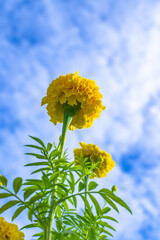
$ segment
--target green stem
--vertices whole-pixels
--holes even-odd
[[[67,131],[74,116],[71,111],[66,111],[68,110],[64,111],[64,119],[63,123],[62,134],[60,143],[60,147],[61,151],[60,158],[61,158],[63,153],[64,145],[66,138]]]
[[[87,174],[84,178],[85,182],[85,195],[86,201],[87,199],[88,185],[90,176],[88,175]],[[85,213],[86,211],[86,204],[85,206]]]
[[[61,158],[63,153],[64,147],[64,145],[66,138],[67,131],[70,125],[73,118],[77,113],[80,109],[80,104],[77,104],[77,106],[71,106],[66,103],[64,106],[64,117],[63,122],[62,135],[60,140],[60,144],[59,144],[61,152],[59,158]],[[48,235],[46,240],[52,240],[52,227],[54,219],[54,217],[56,210],[57,205],[56,202],[56,193],[57,185],[55,185],[52,192],[51,197],[50,210],[48,218],[49,218],[49,223],[47,233],[48,231]],[[58,178],[55,183],[53,184],[57,184],[58,180]]]
[[[85,181],[85,198],[87,199],[88,185],[90,176],[88,175],[87,175],[84,177]]]

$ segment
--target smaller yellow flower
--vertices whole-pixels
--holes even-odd
[[[10,223],[9,223],[6,221],[5,221],[3,217],[0,217],[0,239],[3,240],[24,240],[24,233],[18,230],[18,226],[14,224]]]
[[[83,159],[87,158],[87,162],[92,164],[93,163],[98,163],[97,167],[92,171],[96,174],[97,178],[106,177],[107,173],[115,166],[115,162],[112,159],[111,155],[103,150],[101,152],[100,148],[93,144],[87,144],[83,142],[80,143],[81,148],[75,148],[74,150],[75,164],[78,165],[81,157],[83,157]],[[92,179],[96,176],[92,175],[91,176]]]

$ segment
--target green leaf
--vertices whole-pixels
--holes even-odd
[[[10,201],[3,205],[0,209],[0,214],[4,212],[13,206],[19,203],[19,201],[17,200],[14,200]]]
[[[29,199],[29,204],[33,204],[34,203],[40,199],[42,199],[42,195],[40,193],[36,193],[33,197]]]
[[[57,186],[56,192],[57,191],[61,189],[64,190],[68,195],[68,189],[65,187],[66,185],[58,183],[59,184],[54,184],[54,186]]]
[[[85,205],[85,206],[88,210],[90,216],[93,216],[91,208],[89,203],[87,199],[82,195],[79,196],[82,198],[82,199]]]
[[[108,213],[111,209],[112,208],[106,207],[102,209],[102,214],[104,214]]]
[[[100,215],[101,213],[101,208],[98,202],[95,197],[91,194],[90,193],[88,194],[94,205],[96,210],[97,215]]]
[[[68,205],[66,201],[63,201],[62,203],[65,209],[68,211],[69,209]]]
[[[35,189],[29,189],[25,191],[24,194],[24,200],[25,200],[31,195],[34,193],[35,193]]]
[[[33,217],[33,212],[30,210],[34,207],[30,206],[30,209],[28,209],[28,218],[32,223]]]
[[[59,170],[58,172],[54,172],[51,176],[49,180],[50,182],[54,182],[54,179],[56,181],[60,174]]]
[[[0,175],[0,181],[2,184],[2,186],[3,184],[6,189],[7,186],[8,181],[7,180],[4,176]]]
[[[36,236],[42,236],[44,240],[44,232],[40,232],[35,234],[34,233],[33,237]]]
[[[101,226],[109,228],[113,230],[114,231],[116,231],[115,228],[114,228],[106,222],[100,221],[98,221],[98,224],[102,225]]]
[[[8,193],[0,193],[0,199],[5,198],[12,196],[12,194]]]
[[[25,208],[26,210],[26,206],[22,206],[18,208],[14,213],[12,217],[12,222]]]
[[[48,165],[48,164],[47,160],[46,162],[36,162],[27,164],[24,166],[35,166]]]
[[[73,196],[73,199],[74,207],[77,208],[77,200],[76,196]]]
[[[47,167],[45,168],[41,168],[36,170],[32,172],[31,171],[31,175],[35,173],[45,171],[45,170],[48,171],[50,169]]]
[[[42,147],[34,145],[24,145],[24,146],[33,148],[38,149],[42,151],[45,151],[46,149]]]
[[[46,149],[46,148],[42,140],[36,137],[32,136],[29,135],[29,137],[35,140],[36,141],[42,146]]]
[[[85,184],[83,182],[79,182],[78,190],[79,192],[83,190],[85,188]]]
[[[77,218],[83,221],[84,223],[85,224],[90,225],[90,221],[84,217],[78,214],[77,213]]]
[[[113,235],[109,232],[106,230],[104,229],[101,231],[113,237]]]
[[[86,239],[91,240],[96,240],[97,239],[96,236],[96,229],[94,227],[90,227],[88,230],[88,238]]]
[[[70,183],[72,193],[73,193],[75,189],[75,185],[74,176],[72,172],[69,172],[71,183],[71,185]]]
[[[16,195],[20,189],[22,185],[22,180],[23,182],[22,178],[18,177],[14,179],[13,184],[13,188]]]
[[[102,218],[106,219],[111,220],[118,223],[118,222],[115,218],[108,216],[103,216]]]
[[[125,202],[120,198],[116,196],[113,192],[109,190],[104,188],[105,189],[101,189],[100,192],[104,193],[113,200],[126,209],[132,214],[132,211],[131,210]]]
[[[98,185],[96,182],[92,181],[91,181],[88,186],[88,190],[90,191],[96,188]]]
[[[55,150],[54,150],[50,153],[50,157],[56,158],[60,153],[56,148]]]
[[[119,213],[119,211],[117,207],[114,203],[114,202],[109,199],[111,198],[109,198],[104,194],[100,193],[100,194],[109,205]]]
[[[23,189],[23,191],[26,191],[30,189],[34,189],[34,191],[40,190],[38,189],[40,188],[36,185],[37,186],[30,186]],[[23,183],[23,185],[24,185],[24,184]]]
[[[49,152],[51,149],[53,145],[50,143],[48,143],[47,146],[47,151]]]
[[[101,235],[99,240],[108,240],[107,236],[105,235]]]
[[[61,216],[61,209],[59,205],[58,205],[56,209],[56,214],[59,219]]]
[[[43,155],[34,153],[25,153],[25,155],[35,156],[36,158],[41,159],[47,159],[47,157]]]
[[[26,225],[19,230],[22,230],[26,228],[27,229],[35,227],[39,227],[38,224],[32,223],[34,224],[30,224]]]

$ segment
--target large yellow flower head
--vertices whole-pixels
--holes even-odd
[[[78,72],[75,72],[75,74],[69,74],[60,76],[56,79],[52,81],[47,90],[47,95],[42,100],[41,105],[47,104],[47,110],[50,117],[50,121],[56,125],[59,121],[59,123],[63,123],[64,109],[64,104],[66,103],[71,106],[80,106],[80,110],[78,112],[74,117],[70,125],[69,129],[72,130],[76,128],[87,128],[92,126],[94,120],[100,116],[101,111],[106,108],[102,105],[102,95],[99,91],[99,87],[96,84],[94,80],[87,79],[82,77],[78,75]]]
[[[5,221],[3,217],[0,217],[0,240],[24,240],[24,233],[18,230],[18,229],[17,225],[10,223],[9,223],[6,221]]]
[[[88,162],[92,164],[93,163],[98,163],[97,167],[93,170],[96,175],[98,178],[105,177],[106,177],[106,174],[115,166],[115,162],[112,159],[111,155],[103,150],[101,152],[100,148],[93,144],[87,144],[83,142],[80,143],[81,148],[75,148],[74,150],[75,164],[78,165],[81,158],[82,156],[84,160],[86,158]],[[92,180],[95,176],[93,174],[93,176],[91,175]]]

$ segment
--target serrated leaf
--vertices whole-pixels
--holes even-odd
[[[22,180],[23,182],[22,178],[18,177],[14,179],[13,184],[13,188],[16,195],[20,189],[22,185]]]
[[[94,204],[97,215],[100,215],[101,213],[101,208],[98,202],[95,197],[91,194],[90,193],[88,194],[93,203]]]
[[[84,222],[84,224],[90,225],[90,221],[85,217],[81,216],[82,215],[77,214],[77,218]]]
[[[71,199],[73,199],[74,207],[77,208],[77,200],[76,196],[72,196],[74,197]]]
[[[54,158],[53,159],[57,157],[60,153],[59,150],[55,149],[50,153],[50,157]]]
[[[35,156],[36,158],[41,159],[47,159],[47,157],[43,155],[34,153],[25,153],[25,155]]]
[[[42,236],[44,239],[44,232],[40,232],[35,234],[34,233],[33,237],[36,236]]]
[[[131,210],[125,202],[120,198],[116,196],[113,192],[108,189],[104,189],[106,188],[102,189],[101,188],[100,192],[104,193],[113,200],[120,205],[126,209],[132,214],[132,211]]]
[[[57,191],[61,189],[63,190],[68,194],[68,189],[63,185],[65,184],[63,184],[57,183],[59,184],[54,184],[54,186],[57,186],[56,192]],[[58,189],[59,187],[60,189]]]
[[[106,219],[111,220],[118,223],[118,221],[114,218],[110,216],[103,216],[102,218]]]
[[[102,214],[105,214],[107,213],[112,209],[108,207],[104,207],[102,210]]]
[[[110,197],[109,199],[104,193],[102,194],[101,192],[100,194],[109,205],[119,213],[119,211],[117,207],[111,199],[110,201]]]
[[[113,237],[113,235],[108,231],[104,229],[101,231]]]
[[[63,201],[62,203],[65,209],[68,211],[69,209],[68,205],[66,201]]]
[[[75,189],[75,185],[74,176],[72,172],[69,172],[71,183],[70,185],[72,193],[73,193]]]
[[[42,146],[46,149],[46,148],[42,140],[36,137],[30,135],[28,136],[36,141]]]
[[[22,230],[26,228],[26,229],[35,227],[39,227],[38,224],[32,223],[34,224],[30,224],[26,225],[19,230]]]
[[[4,212],[13,206],[19,203],[19,201],[17,200],[14,200],[10,201],[3,205],[0,209],[0,214]]]
[[[35,173],[45,171],[45,170],[48,171],[50,169],[47,167],[45,168],[41,168],[36,170],[32,172],[31,171],[31,175]]]
[[[24,166],[35,166],[48,165],[48,164],[47,160],[46,162],[36,162],[27,164]]]
[[[55,182],[58,177],[59,177],[60,173],[61,172],[54,172],[51,176],[49,180],[51,181],[49,182],[54,182],[55,179]]]
[[[97,222],[101,225],[101,226],[109,228],[113,230],[114,231],[116,231],[115,228],[114,228],[106,222],[100,221]]]
[[[0,193],[0,199],[5,198],[12,196],[12,194],[8,193]]]
[[[33,197],[29,199],[29,204],[33,204],[34,203],[43,197],[41,196],[43,195],[39,194],[36,193]]]
[[[26,144],[28,145],[24,145],[24,146],[33,148],[43,151],[47,150],[46,149],[42,147],[34,145]]]
[[[48,143],[47,146],[47,151],[49,152],[51,149],[53,145],[50,143]]]
[[[113,235],[105,229],[103,229],[102,232],[103,232],[109,235],[109,236],[113,237]]]
[[[88,190],[90,191],[96,188],[98,185],[96,182],[92,181],[91,181],[88,186]]]
[[[92,213],[92,211],[90,205],[87,199],[82,195],[80,195],[85,205],[85,207],[88,211],[90,216],[94,215]]]
[[[1,175],[0,176],[0,181],[2,184],[2,186],[3,184],[6,189],[8,181],[7,178]]]
[[[14,213],[12,217],[12,221],[17,217],[18,217],[23,210],[26,209],[26,206],[22,206],[18,208]]]
[[[61,216],[61,209],[59,205],[58,205],[56,209],[56,214],[59,219]]]
[[[28,210],[28,218],[32,223],[33,217],[33,213],[29,208]],[[31,208],[31,207],[30,206],[30,208]]]
[[[25,200],[31,195],[34,193],[35,193],[35,189],[29,189],[25,191],[24,194],[24,200]]]
[[[105,236],[107,235],[101,235],[99,240],[106,240],[109,239]]]
[[[83,182],[79,182],[78,189],[79,192],[83,190],[85,188],[85,184]]]
[[[23,191],[26,191],[30,189],[34,189],[34,191],[35,191],[39,190],[38,186],[31,186],[24,188]],[[24,184],[23,183],[23,185],[24,185]]]

